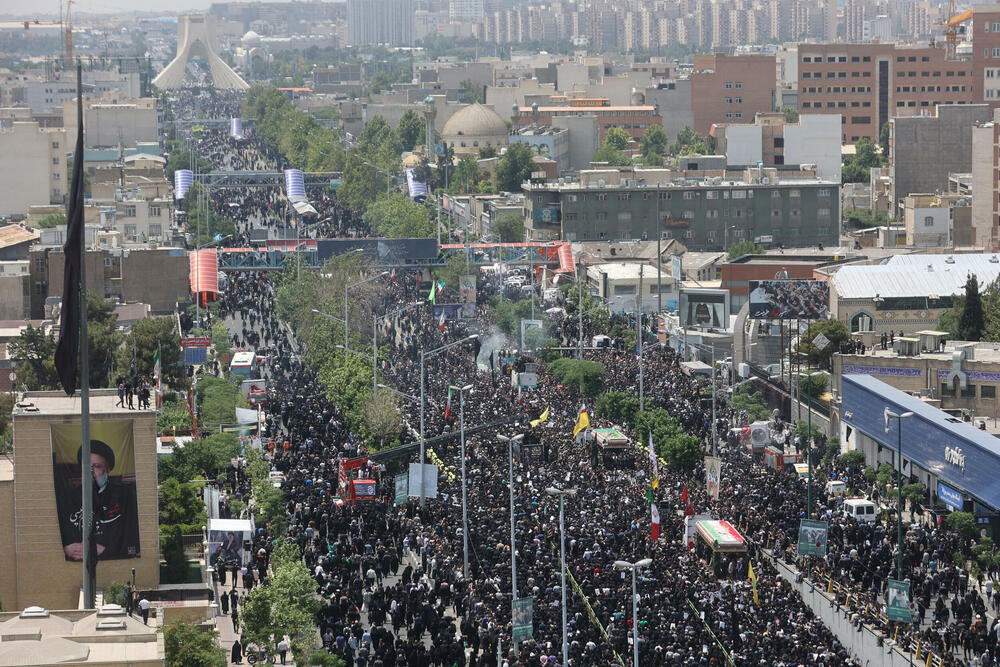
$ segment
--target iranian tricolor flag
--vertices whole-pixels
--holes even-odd
[[[449,387],[446,406],[444,415],[446,420],[450,419],[451,413],[451,409],[453,392],[451,388]]]
[[[658,540],[660,531],[660,517],[656,503],[651,503],[651,540]]]
[[[444,332],[446,327],[446,312],[444,308],[442,308],[439,320],[439,327],[442,332]]]

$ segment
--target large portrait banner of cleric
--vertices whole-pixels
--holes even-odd
[[[140,553],[133,425],[131,420],[91,421],[91,464],[93,473],[91,485],[94,495],[94,532],[98,561],[138,558]],[[81,426],[77,424],[52,424],[51,431],[54,482],[60,531],[65,559],[72,561],[83,561],[82,531],[81,452]]]

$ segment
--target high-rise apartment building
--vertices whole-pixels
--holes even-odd
[[[893,116],[929,114],[936,104],[967,104],[973,101],[972,62],[945,60],[945,49],[932,47],[910,48],[889,44],[800,44],[798,48],[799,65],[798,94],[800,114],[819,113],[838,113],[842,114],[843,142],[853,143],[863,136],[877,141],[881,127]]]
[[[348,44],[356,46],[382,44],[394,46],[410,46],[413,42],[414,13],[412,0],[347,0],[347,11]]]
[[[484,4],[484,0],[449,0],[449,19],[453,21],[468,22],[477,22],[482,21],[485,9]]]
[[[973,101],[981,103],[989,103],[993,109],[1000,106],[1000,4],[974,5],[970,27],[973,45],[972,54],[972,79]]]

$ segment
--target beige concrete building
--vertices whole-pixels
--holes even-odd
[[[46,667],[69,664],[96,665],[103,667],[161,667],[164,663],[164,647],[163,638],[154,627],[143,625],[140,619],[128,616],[119,605],[106,605],[97,610],[50,611],[41,607],[28,607],[22,612],[0,613],[0,667],[15,666]]]
[[[882,351],[878,336],[872,334],[865,343],[874,347],[863,354],[834,354],[833,359],[833,388],[840,392],[842,374],[857,374],[870,375],[902,391],[923,397],[942,410],[959,412],[969,420],[977,422],[987,418],[986,430],[997,431],[995,424],[1000,422],[1000,403],[997,398],[1000,385],[1000,354],[993,343],[945,342],[946,333],[929,330],[902,337],[897,336],[892,345]]]
[[[0,261],[0,320],[15,320],[27,318],[30,314],[30,283],[29,262],[25,260],[15,260],[13,261]]]
[[[904,223],[906,231],[906,245],[920,247],[944,247],[950,245],[950,223],[951,219],[949,201],[940,195],[932,194],[912,194],[904,198]]]
[[[14,461],[0,460],[0,559],[5,565],[0,571],[0,595],[6,608],[21,609],[35,604],[54,609],[76,609],[79,604],[83,564],[65,558],[62,526],[71,519],[65,503],[57,500],[57,490],[63,488],[56,470],[61,461],[59,443],[70,440],[74,431],[79,439],[80,395],[69,397],[61,392],[28,392],[13,410]],[[139,556],[97,560],[97,588],[130,579],[133,567],[138,589],[156,588],[159,582],[159,553],[155,410],[131,411],[116,407],[116,390],[92,390],[90,402],[92,438],[106,441],[116,454],[108,466],[109,484],[134,484]],[[125,660],[133,664],[147,664],[140,661]],[[128,518],[124,509],[122,516],[131,526]]]
[[[66,131],[62,128],[41,128],[37,122],[14,122],[8,129],[0,129],[0,182],[3,186],[0,190],[0,215],[26,215],[29,206],[37,204],[61,203],[69,188],[67,180],[66,155],[71,148],[66,145]]]
[[[133,146],[138,143],[159,141],[156,98],[143,98],[131,99],[122,93],[115,91],[100,99],[84,100],[84,123],[85,145],[90,148],[114,148],[120,145]],[[76,113],[76,99],[63,102],[64,126],[69,137],[75,137],[77,132]]]

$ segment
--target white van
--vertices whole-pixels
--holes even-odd
[[[877,516],[877,509],[874,503],[863,498],[849,498],[844,501],[843,510],[845,516],[852,517],[859,522],[875,523]]]
[[[828,496],[834,498],[838,498],[847,494],[847,488],[846,483],[840,480],[832,480],[827,482],[825,489]]]

